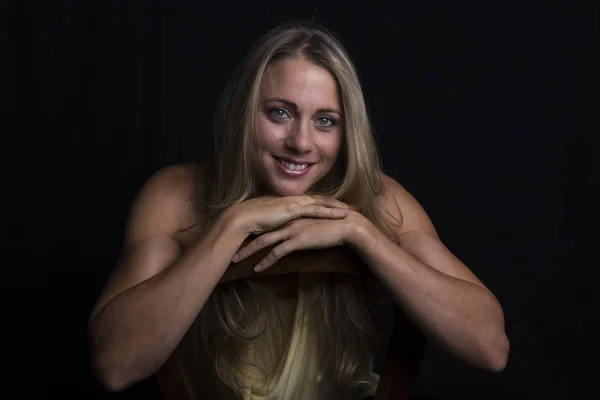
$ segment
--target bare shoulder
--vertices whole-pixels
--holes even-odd
[[[383,175],[384,192],[382,198],[382,205],[384,217],[389,214],[397,219],[399,215],[403,222],[401,226],[394,230],[400,242],[402,248],[426,264],[443,273],[475,284],[488,291],[485,286],[441,241],[431,221],[423,208],[413,196],[399,183],[391,177]]]
[[[196,163],[190,163],[167,166],[154,173],[141,187],[131,208],[125,236],[127,245],[133,244],[152,233],[167,234],[175,239],[179,232],[187,228],[200,220],[201,201],[202,197],[199,193],[202,187],[202,180],[206,168],[204,164]]]
[[[382,173],[382,178],[384,190],[381,200],[381,204],[384,216],[392,217],[392,225],[394,225],[394,221],[401,221],[401,225],[395,230],[398,235],[410,232],[423,232],[430,233],[437,236],[434,226],[424,209],[414,197],[398,182],[394,178]]]
[[[140,188],[131,207],[126,225],[124,242],[121,256],[95,305],[90,317],[90,322],[109,301],[119,294],[165,269],[179,256],[185,244],[180,240],[179,233],[185,224],[197,217],[194,197],[198,189],[197,176],[201,172],[196,164],[168,166],[154,173]]]

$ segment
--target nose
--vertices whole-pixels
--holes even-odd
[[[297,153],[307,153],[311,151],[313,147],[312,137],[311,133],[310,128],[308,124],[298,121],[289,131],[285,143],[286,147],[293,151]]]

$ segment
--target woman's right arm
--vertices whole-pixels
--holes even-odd
[[[228,213],[224,213],[211,227],[204,231],[195,244],[181,254],[180,245],[171,237],[179,228],[179,210],[186,199],[185,186],[190,174],[181,167],[169,167],[152,176],[141,190],[133,204],[127,225],[122,256],[93,309],[89,321],[89,332],[93,368],[98,379],[106,389],[113,391],[121,390],[151,375],[165,362],[187,331],[230,263],[232,257],[245,238],[240,229],[235,229]]]
[[[204,231],[196,242],[182,253],[179,245],[172,237],[180,227],[180,206],[191,197],[185,188],[194,187],[189,185],[190,173],[181,167],[170,167],[158,172],[144,185],[133,204],[127,225],[123,253],[96,304],[89,319],[89,331],[92,363],[97,378],[107,390],[119,391],[154,374],[169,357],[191,325],[230,264],[233,257],[245,239],[251,234],[272,229],[299,217],[342,218],[346,215],[334,208],[344,208],[343,204],[332,200],[311,198],[306,196],[295,198],[262,198],[250,200],[225,210],[218,219]]]

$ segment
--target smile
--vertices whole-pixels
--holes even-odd
[[[272,157],[275,159],[277,165],[281,171],[285,173],[285,175],[290,176],[297,177],[302,176],[309,172],[309,171],[314,164],[295,164],[286,160],[281,159],[276,157]]]

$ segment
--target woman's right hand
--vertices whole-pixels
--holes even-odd
[[[335,199],[318,196],[303,195],[299,196],[287,196],[283,197],[265,196],[251,199],[231,206],[229,210],[232,214],[243,234],[248,235],[257,235],[274,230],[291,221],[301,218],[342,219],[347,216],[350,208],[347,204]]]

